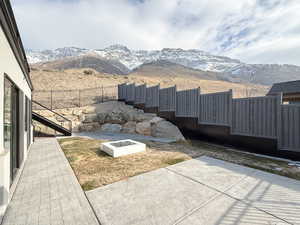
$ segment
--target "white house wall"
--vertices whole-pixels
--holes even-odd
[[[3,118],[4,118],[3,112],[4,104],[4,74],[7,74],[9,77],[15,84],[23,93],[20,101],[23,105],[23,109],[25,109],[25,95],[31,100],[31,90],[21,69],[16,59],[8,41],[3,31],[2,27],[0,27],[0,222],[1,224],[1,219],[9,201],[10,195],[11,197],[12,188],[10,188],[10,153],[4,151],[4,144],[3,140],[4,124]],[[22,120],[20,124],[20,145],[21,143],[20,149],[24,150],[24,163],[27,157],[27,133],[24,129],[25,110],[23,110]],[[32,132],[32,129],[29,131]]]

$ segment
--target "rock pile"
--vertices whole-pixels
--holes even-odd
[[[57,111],[73,121],[73,132],[90,131],[99,130],[107,132],[120,132],[134,134],[139,134],[148,136],[168,138],[173,138],[179,141],[184,141],[185,139],[178,128],[170,122],[152,113],[146,113],[142,110],[135,109],[133,106],[127,105],[122,102],[112,101],[90,106],[82,107],[80,108],[59,110]]]

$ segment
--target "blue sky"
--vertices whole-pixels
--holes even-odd
[[[195,48],[207,51],[213,54],[224,55],[241,60],[248,63],[272,63],[300,65],[300,21],[299,17],[300,7],[300,0],[155,0],[15,0],[11,0],[24,44],[26,48],[39,49],[54,49],[59,47],[72,46],[97,49],[106,47],[112,44],[122,44],[133,49],[160,49],[165,47],[189,49]]]

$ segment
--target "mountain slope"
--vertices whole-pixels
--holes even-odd
[[[74,57],[79,56],[85,54],[89,52],[89,50],[87,49],[72,47],[63,47],[65,48],[60,48],[53,50],[41,50],[43,51],[27,49],[26,48],[27,58],[30,64],[57,60],[66,58],[67,57]]]
[[[274,83],[289,81],[294,80],[300,80],[300,66],[291,65],[265,64],[241,64],[234,67],[224,72],[224,76],[229,78],[230,81],[236,82],[247,81],[253,83],[257,83],[265,85],[270,85]]]
[[[43,69],[47,69],[62,70],[78,68],[89,68],[94,69],[99,72],[102,73],[114,74],[123,75],[128,74],[130,71],[124,65],[117,61],[109,60],[98,57],[100,56],[87,55],[83,55],[81,56],[68,58],[52,61],[37,64],[37,65],[34,66]]]
[[[135,75],[139,75],[149,77],[155,77],[160,76],[165,78],[184,77],[187,79],[190,78],[196,78],[204,80],[222,80],[219,74],[220,73],[205,71],[197,70],[193,69],[174,63],[164,60],[157,60],[159,61],[149,62],[151,63],[146,63],[133,70],[130,74]]]

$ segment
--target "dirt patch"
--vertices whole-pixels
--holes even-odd
[[[257,169],[287,177],[295,179],[300,180],[300,169],[295,166],[290,166],[288,162],[283,160],[269,158],[252,154],[248,154],[244,152],[222,146],[217,145],[213,145],[209,143],[198,141],[194,141],[188,144],[200,149],[203,153],[203,154],[214,158],[219,159],[233,163]]]
[[[211,157],[269,172],[288,177],[300,180],[300,169],[296,167],[288,165],[288,162],[280,160],[272,159],[267,158],[235,151],[222,146],[212,145],[204,142],[198,141],[190,143],[170,143],[144,142],[147,146],[147,151],[117,158],[113,158],[100,150],[100,144],[106,140],[98,140],[83,138],[66,138],[58,140],[83,189],[89,190],[125,179],[140,174],[160,168],[166,167],[187,160],[205,155]]]

